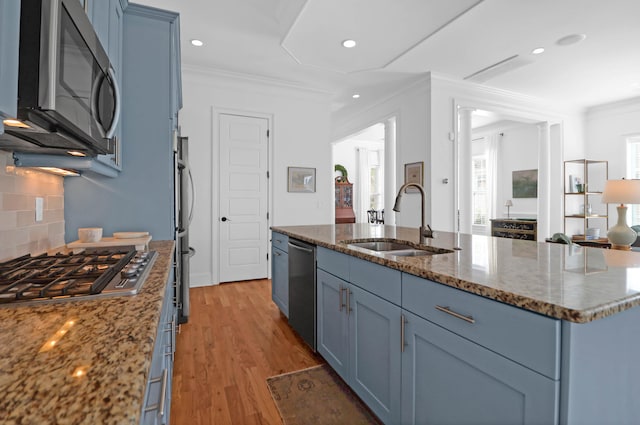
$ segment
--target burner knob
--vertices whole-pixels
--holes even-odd
[[[126,268],[121,271],[121,273],[122,277],[127,278],[128,278],[132,277],[136,275],[138,271],[137,268]]]

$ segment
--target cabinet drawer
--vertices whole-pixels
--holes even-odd
[[[397,305],[401,304],[401,272],[384,266],[373,263],[354,257],[349,257],[350,261],[350,282],[384,299]]]
[[[402,307],[457,334],[553,379],[559,379],[560,321],[440,284],[408,274],[402,274]],[[473,323],[464,319],[472,319]]]
[[[276,247],[280,249],[285,252],[288,252],[288,243],[289,237],[280,233],[276,232],[272,232],[272,247]]]
[[[336,251],[330,250],[322,247],[318,247],[316,257],[317,263],[317,267],[322,269],[346,281],[350,281],[349,264],[349,256]]]

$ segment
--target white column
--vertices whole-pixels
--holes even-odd
[[[391,117],[384,122],[385,127],[384,166],[384,212],[385,224],[395,225],[395,213],[393,210],[397,188],[396,183],[396,121],[395,117]]]
[[[459,109],[458,156],[459,167],[458,174],[458,204],[460,225],[459,232],[471,234],[473,217],[472,204],[472,151],[471,147],[472,133],[472,118],[473,108],[463,107]]]
[[[550,182],[551,166],[550,153],[551,149],[550,144],[550,129],[548,121],[537,124],[538,130],[538,191],[537,214],[537,233],[539,241],[543,241],[550,236],[550,210],[551,204],[550,195],[551,191]]]

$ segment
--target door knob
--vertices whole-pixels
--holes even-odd
[[[222,222],[231,221],[231,220],[226,217],[222,217],[221,220]]]

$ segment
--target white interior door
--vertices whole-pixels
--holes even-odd
[[[221,114],[219,120],[220,142],[220,157],[219,161],[220,181],[219,199],[220,211],[219,219],[220,251],[220,281],[224,282],[264,278],[268,277],[268,194],[267,172],[268,168],[268,119],[262,118],[225,114]]]

